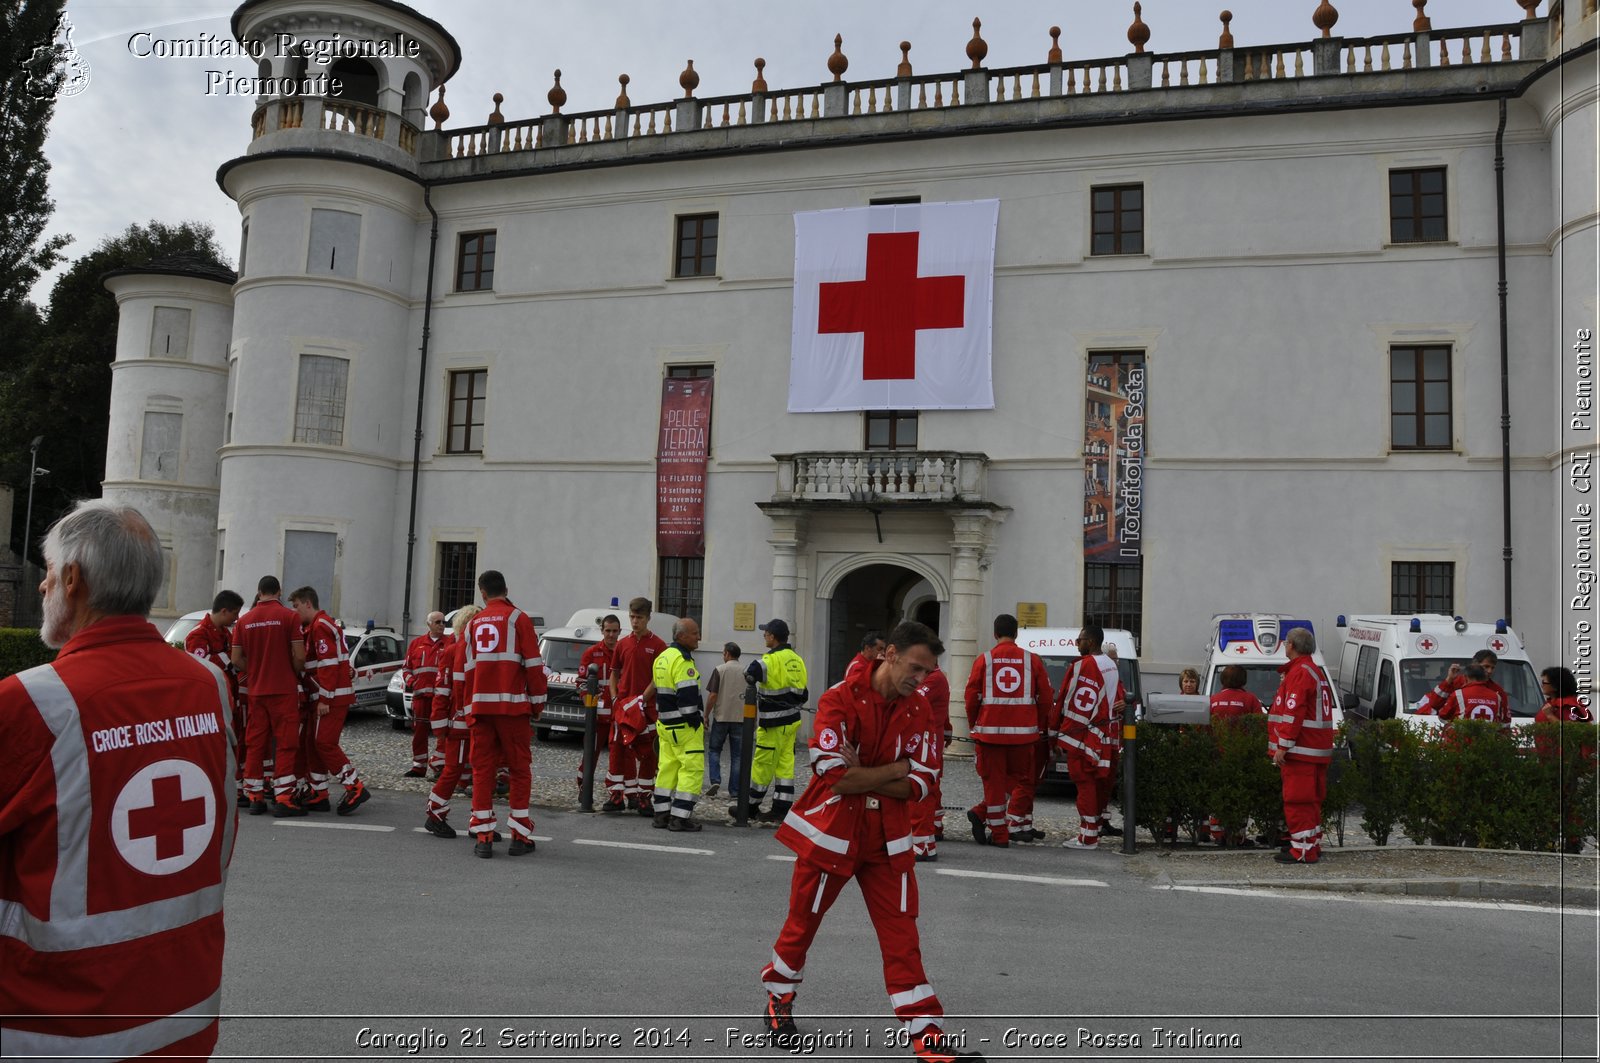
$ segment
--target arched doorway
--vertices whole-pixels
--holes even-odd
[[[933,587],[921,573],[895,564],[875,563],[853,570],[839,581],[830,600],[828,653],[826,677],[829,685],[840,681],[849,662],[859,650],[862,638],[867,632],[876,630],[886,633],[896,624],[907,619],[918,620],[939,632],[942,619],[942,606]]]

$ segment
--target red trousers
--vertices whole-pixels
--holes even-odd
[[[247,738],[246,791],[253,799],[263,795],[263,763],[269,741],[275,745],[273,791],[279,799],[288,800],[293,791],[299,736],[298,691],[280,695],[250,694]]]
[[[433,697],[414,694],[412,703],[413,721],[412,746],[412,769],[425,770],[429,767],[429,742],[434,730],[431,719]]]
[[[1290,854],[1294,859],[1304,862],[1314,862],[1320,858],[1322,834],[1322,806],[1326,794],[1328,765],[1326,761],[1313,762],[1287,757],[1280,766],[1282,780],[1285,824],[1289,835]]]
[[[1098,844],[1101,818],[1109,804],[1114,792],[1117,764],[1117,753],[1113,749],[1108,756],[1110,767],[1099,767],[1095,757],[1074,747],[1069,747],[1067,751],[1069,774],[1076,787],[1076,802],[1080,816],[1080,842]]]
[[[913,852],[917,855],[937,855],[937,831],[941,828],[942,793],[940,784],[935,780],[927,797],[912,804],[911,809]]]
[[[320,794],[327,794],[330,776],[337,776],[341,784],[347,789],[353,786],[358,777],[349,759],[340,746],[339,741],[350,705],[346,704],[329,709],[326,715],[317,716],[313,708],[309,730],[312,737],[312,749],[309,772],[313,789]]]
[[[983,819],[994,843],[1007,843],[1009,838],[1010,797],[1032,778],[1035,743],[1008,745],[980,742],[975,743],[976,770],[982,782],[983,799],[971,809]],[[1028,810],[1031,816],[1031,796]]]
[[[761,981],[771,994],[793,993],[800,984],[808,950],[823,919],[850,876],[856,878],[879,942],[886,989],[897,1017],[907,1024],[912,1037],[928,1027],[942,1027],[943,1006],[929,983],[922,963],[917,923],[918,895],[915,873],[893,871],[884,848],[881,817],[869,811],[862,821],[863,854],[853,876],[833,875],[799,859],[793,873],[788,914],[774,947],[772,961],[762,970]]]
[[[441,773],[430,792],[428,804],[428,813],[438,819],[445,820],[450,810],[450,800],[461,779],[465,758],[470,751],[466,749],[468,732],[465,728],[451,727],[445,731],[441,741],[444,757]]]
[[[1042,742],[1036,742],[1031,745],[1032,757],[1030,768],[1010,794],[1007,814],[1009,832],[1031,831],[1037,784],[1047,761],[1047,745]]]
[[[485,841],[494,829],[496,820],[493,810],[493,780],[501,763],[509,768],[508,825],[512,833],[526,840],[531,838],[533,826],[530,809],[531,781],[531,717],[525,713],[513,715],[475,714],[472,725],[471,760],[475,782],[472,798],[472,813],[468,828]]]

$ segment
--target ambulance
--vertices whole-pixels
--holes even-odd
[[[1228,665],[1238,665],[1246,671],[1246,688],[1258,698],[1264,707],[1270,707],[1281,680],[1280,671],[1289,661],[1283,643],[1289,632],[1299,626],[1316,635],[1311,620],[1275,613],[1235,613],[1213,615],[1205,648],[1207,660],[1201,681],[1201,693],[1208,696],[1222,690],[1221,671]],[[1332,684],[1332,672],[1328,669],[1320,645],[1311,655],[1314,664],[1321,668]],[[1344,712],[1339,693],[1335,688],[1333,719],[1335,726],[1342,722]]]
[[[548,686],[546,706],[534,727],[539,738],[548,739],[553,735],[582,736],[586,711],[583,706],[583,691],[577,671],[583,652],[601,639],[600,620],[607,615],[617,615],[621,625],[621,635],[625,637],[631,629],[626,607],[617,605],[614,598],[613,605],[581,609],[573,613],[564,625],[540,631],[540,652],[545,664]],[[653,613],[649,621],[649,630],[670,644],[673,628],[679,618],[673,614]]]
[[[1476,653],[1487,648],[1499,657],[1492,679],[1508,693],[1514,722],[1529,724],[1543,702],[1536,671],[1519,635],[1502,620],[1492,623],[1475,623],[1442,614],[1339,616],[1337,626],[1343,635],[1337,686],[1351,716],[1358,719],[1409,719],[1421,726],[1437,726],[1437,716],[1415,714],[1420,701],[1444,678],[1452,662],[1465,667]]]
[[[1017,645],[1038,655],[1044,661],[1054,694],[1059,694],[1068,669],[1081,656],[1076,649],[1079,628],[1023,628],[1018,631]],[[1115,647],[1119,676],[1129,701],[1137,706],[1142,698],[1137,646],[1135,636],[1126,629],[1106,628],[1104,646]],[[1053,743],[1041,782],[1069,782],[1069,776],[1066,758],[1060,755],[1058,746]],[[961,688],[952,690],[952,711],[960,711]]]

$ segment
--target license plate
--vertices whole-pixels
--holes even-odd
[[[556,724],[558,725],[551,725],[550,730],[564,732],[572,729],[568,726]]]
[[[381,691],[361,692],[357,693],[355,704],[359,705],[366,705],[375,703],[384,700],[385,692]]]

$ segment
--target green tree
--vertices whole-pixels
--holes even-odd
[[[0,113],[0,328],[11,326],[38,277],[61,259],[60,250],[70,240],[67,236],[42,237],[55,206],[46,194],[50,167],[42,150],[63,76],[59,65],[63,49],[55,40],[56,27],[64,12],[65,0],[0,0]]]
[[[37,545],[51,522],[77,499],[98,497],[104,473],[111,384],[111,365],[115,357],[118,317],[116,301],[100,281],[107,271],[164,262],[227,267],[210,225],[193,222],[170,225],[153,220],[146,225],[132,225],[120,235],[106,238],[90,253],[74,261],[52,287],[48,309],[30,347],[13,351],[0,390],[0,469],[9,470],[11,483],[26,484],[31,438],[44,435],[38,461],[51,472],[36,484],[30,542]],[[18,506],[16,540],[20,540],[24,507]]]

